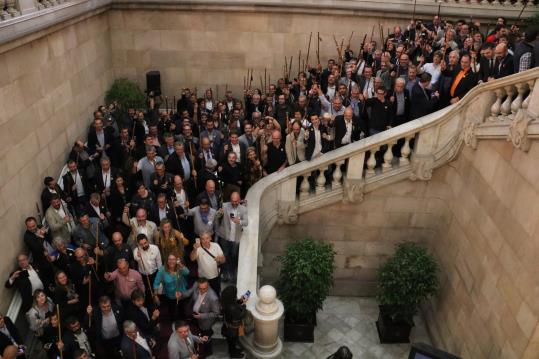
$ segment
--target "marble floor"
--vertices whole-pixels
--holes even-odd
[[[380,344],[375,323],[378,316],[378,304],[375,298],[349,297],[328,297],[325,302],[323,310],[317,314],[317,326],[314,333],[315,343],[297,343],[285,342],[282,355],[282,359],[324,359],[333,353],[342,345],[346,345],[351,349],[354,359],[408,359],[410,344]],[[414,318],[416,326],[412,329],[411,341],[430,344],[430,340],[421,316]],[[215,359],[228,358],[224,341],[215,340],[214,345],[214,355],[208,358]]]
[[[348,346],[356,359],[407,359],[410,348],[410,344],[380,344],[375,323],[378,316],[378,304],[375,298],[349,297],[328,297],[325,302],[323,310],[317,314],[317,325],[314,335],[315,339],[314,343],[284,343],[283,358],[289,359],[302,358],[316,358],[324,359],[333,353],[342,345]],[[412,331],[411,342],[431,343],[422,318],[414,318],[416,325]]]

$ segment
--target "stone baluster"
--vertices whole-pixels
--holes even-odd
[[[309,178],[309,174],[304,174],[303,177],[302,181],[300,185],[300,199],[304,199],[308,197],[309,196],[310,186],[308,179]]]
[[[511,105],[513,97],[514,91],[513,87],[514,86],[510,85],[505,87],[505,90],[507,94],[507,96],[505,100],[502,104],[500,109],[503,117],[502,119],[504,120],[508,118],[508,116],[511,112]]]
[[[410,162],[409,157],[411,152],[410,143],[410,142],[413,137],[414,136],[410,136],[405,138],[405,141],[401,149],[401,156],[399,159],[399,165],[401,166],[408,165]]]
[[[19,11],[16,8],[16,0],[6,0],[7,11],[11,17],[15,17],[20,15]]]
[[[529,91],[528,95],[524,101],[523,100],[522,107],[523,109],[527,109],[529,105],[529,103],[532,97],[532,94],[535,83],[535,80],[531,80],[527,82],[529,90]]]
[[[500,88],[495,90],[496,97],[496,101],[494,103],[491,107],[491,117],[489,117],[489,120],[494,121],[498,120],[498,117],[500,114],[502,99],[504,95],[504,91],[503,88]]]
[[[526,88],[526,84],[524,83],[518,83],[516,86],[518,95],[517,96],[513,101],[511,104],[511,112],[512,116],[514,116],[522,106],[523,98]]]
[[[370,155],[367,161],[367,164],[366,177],[371,177],[375,175],[376,174],[375,171],[376,161],[375,157],[376,149],[375,150],[374,148],[370,150]]]
[[[393,155],[392,150],[394,143],[387,143],[387,148],[384,154],[383,158],[384,162],[382,165],[382,172],[386,172],[392,168]]]
[[[258,299],[255,305],[248,303],[248,307],[254,320],[254,333],[239,338],[251,358],[280,358],[281,353],[283,346],[279,336],[279,321],[284,312],[284,307],[281,301],[277,299],[276,291],[272,286],[266,285],[259,289]]]
[[[326,179],[325,174],[325,168],[319,168],[319,174],[316,180],[316,190],[315,188],[316,194],[319,194],[325,192]]]
[[[336,167],[333,173],[332,189],[336,189],[341,187],[342,186],[341,181],[342,177],[343,177],[341,169],[341,165],[344,164],[344,160],[343,160],[336,162]]]

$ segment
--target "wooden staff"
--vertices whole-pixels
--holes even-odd
[[[59,304],[56,304],[57,315],[58,319],[58,335],[59,341],[62,341],[61,321],[60,309]],[[63,350],[59,350],[60,354],[60,358],[63,359]]]
[[[179,291],[179,273],[180,272],[176,271],[176,291]],[[176,305],[180,304],[179,303],[179,299],[180,298],[176,297]]]
[[[292,66],[293,56],[291,56],[289,65],[288,70],[288,78],[290,79],[291,70]]]
[[[260,75],[260,86],[261,86],[260,88],[261,94],[264,94],[263,79],[261,73]]]
[[[286,130],[285,132],[289,133],[287,132],[289,129],[289,124],[290,126],[289,119],[289,115],[287,111],[286,114]]]
[[[379,29],[380,39],[381,48],[383,51],[384,43],[383,28],[380,23],[379,25]]]
[[[285,79],[285,81],[288,77],[287,76],[287,69],[288,61],[286,55],[285,58],[285,64],[283,70],[284,70],[283,72],[283,76]]]
[[[92,305],[91,294],[91,282],[92,284],[91,278],[92,274],[90,271],[89,282],[88,301],[88,302],[90,306]],[[91,326],[91,322],[92,316],[90,313],[88,316],[88,325],[89,329]]]
[[[217,102],[221,101],[219,99],[219,86],[220,85],[216,84],[216,100]]]
[[[348,41],[347,47],[349,48],[347,49],[350,49],[352,37],[353,37],[354,31],[352,31]]]
[[[306,57],[306,63],[308,66],[309,62],[310,49],[312,37],[312,31],[310,34],[308,45],[308,49]],[[305,70],[305,67],[302,68]]]
[[[38,202],[35,203],[38,216],[39,220],[39,224],[42,224],[43,220],[40,208]]]
[[[264,93],[266,94],[268,93],[267,86],[267,70],[268,69],[264,68]]]
[[[528,0],[526,1],[525,1],[524,5],[521,10],[517,19],[516,23],[519,24],[521,20],[522,15],[529,2]]]
[[[360,61],[360,57],[362,62],[363,61],[364,61],[363,57],[363,53],[366,40],[367,36],[367,33],[365,33],[362,43],[361,43],[357,58],[357,62],[358,66],[359,69]]]
[[[174,114],[176,110],[177,113],[177,104],[176,99],[174,94],[173,99],[174,102],[172,112],[173,110],[173,114]]]
[[[319,65],[320,63],[320,45],[321,39],[318,31],[317,33],[317,60]]]
[[[96,238],[95,236],[96,242],[96,246],[99,250],[99,223],[100,222],[96,223]],[[96,253],[95,266],[96,275],[97,277],[98,267],[98,253]]]
[[[168,112],[168,96],[165,96],[165,111]]]
[[[374,34],[375,29],[375,25],[373,25],[370,37],[369,42],[373,42],[372,41]]]
[[[298,76],[299,78],[299,73],[301,73],[301,49],[299,50],[298,59]]]
[[[441,10],[442,1],[439,1],[439,4],[437,14],[438,19],[440,20],[440,16]]]
[[[413,13],[412,17],[412,21],[415,21],[416,8],[416,4],[417,0],[414,0]]]
[[[244,75],[243,80],[243,89],[246,90],[246,78]]]
[[[251,69],[251,72],[249,80],[249,90],[251,89],[251,85],[253,80],[253,71],[255,70]]]

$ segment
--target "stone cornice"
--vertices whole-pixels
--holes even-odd
[[[72,0],[50,8],[32,12],[9,20],[0,21],[0,46],[23,38],[23,40],[15,43],[9,47],[17,46],[45,35],[53,31],[57,31],[63,27],[110,9],[157,10],[208,11],[217,11],[246,12],[250,13],[263,12],[310,14],[326,14],[334,16],[344,15],[351,16],[370,16],[374,13],[386,18],[396,18],[401,22],[405,19],[410,18],[413,10],[413,1],[407,0],[376,1],[342,0],[295,0],[291,1],[277,0],[97,0]],[[521,8],[517,6],[507,5],[490,5],[443,3],[441,9],[442,16],[456,18],[469,18],[470,13],[474,13],[474,17],[480,20],[491,20],[499,16],[503,16],[509,19],[517,18]],[[438,3],[433,0],[417,0],[416,12],[418,17],[429,18],[438,11]],[[535,9],[530,5],[524,12],[523,17],[532,15]],[[1,48],[0,53],[6,50]]]

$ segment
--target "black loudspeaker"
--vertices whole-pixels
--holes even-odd
[[[152,91],[153,91],[155,96],[160,96],[161,94],[161,89],[160,72],[158,71],[148,71],[146,75],[146,81],[147,85],[146,90],[148,94]]]

